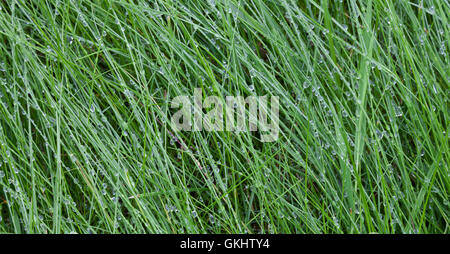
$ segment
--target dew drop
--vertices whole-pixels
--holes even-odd
[[[304,81],[303,86],[304,89],[308,88],[309,86],[310,88],[310,83],[308,81]]]
[[[342,27],[343,27],[344,31],[347,31],[348,30],[348,26],[344,24]]]
[[[395,105],[394,108],[394,113],[396,117],[402,117],[403,115],[403,113],[401,107]]]

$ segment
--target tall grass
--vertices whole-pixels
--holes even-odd
[[[409,1],[245,0],[162,0],[154,1],[132,0],[95,1],[89,0],[0,0],[0,232],[9,233],[382,233],[449,233],[449,88],[449,2],[445,0]],[[204,95],[267,95],[280,97],[280,138],[277,142],[261,143],[257,132],[175,132],[170,126],[170,100],[178,95],[192,95],[195,87],[202,87]]]

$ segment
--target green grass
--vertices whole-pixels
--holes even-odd
[[[447,0],[399,1],[255,0],[164,0],[154,1],[132,0],[99,1],[87,0],[1,0],[0,8],[0,233],[384,233],[449,233],[449,193],[450,189],[449,152],[449,21],[450,5]],[[202,87],[205,96],[270,95],[280,97],[280,136],[277,142],[261,143],[259,133],[201,132],[174,132],[170,125],[170,100],[178,95],[191,95],[196,87]]]

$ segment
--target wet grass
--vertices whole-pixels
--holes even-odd
[[[418,1],[324,1],[258,0],[124,1],[13,0],[0,3],[0,232],[9,233],[411,233],[449,233],[449,131],[448,82],[449,2],[440,0]],[[170,99],[178,95],[192,95],[195,87],[202,87],[205,96],[267,95],[280,97],[280,136],[277,142],[262,143],[258,132],[175,132],[168,123],[171,115]]]

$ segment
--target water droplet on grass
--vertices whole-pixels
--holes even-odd
[[[343,27],[344,31],[347,31],[348,30],[348,26],[346,25],[341,26]]]
[[[436,14],[435,13],[435,8],[436,7],[432,6],[428,9],[428,12],[432,15]]]
[[[215,9],[216,7],[216,5],[215,0],[208,0],[208,4],[210,5],[211,9]]]
[[[344,109],[342,113],[343,117],[345,117],[345,118],[349,116],[348,112]]]
[[[400,117],[404,115],[403,114],[401,107],[394,105],[394,113],[396,117]]]
[[[445,42],[442,42],[441,46],[439,50],[439,53],[444,56],[446,56],[446,49]]]
[[[214,224],[215,223],[215,219],[214,216],[210,214],[209,216],[209,220],[211,224]]]
[[[303,86],[304,89],[308,89],[306,88],[310,87],[310,83],[308,81],[304,81]]]

